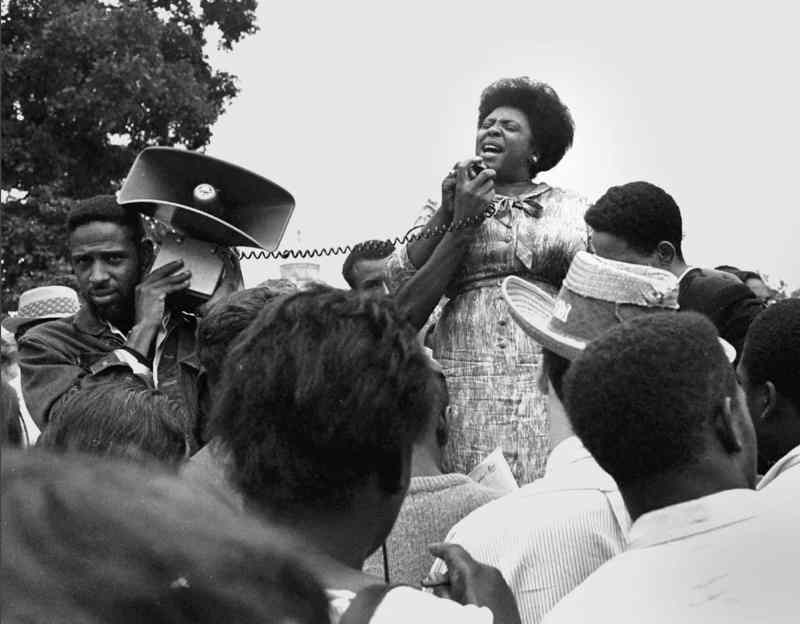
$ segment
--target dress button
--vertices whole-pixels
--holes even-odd
[[[505,326],[507,323],[508,322],[504,319],[502,319],[498,322],[500,326]]]
[[[504,342],[501,342],[497,344],[500,349],[504,349],[506,347],[506,343]]]
[[[504,238],[505,242],[509,243],[513,240],[512,236],[509,235]]]

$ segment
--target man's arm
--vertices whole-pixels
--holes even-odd
[[[134,377],[145,387],[152,387],[152,377],[149,367],[131,351],[118,349],[105,354],[98,354],[98,359],[92,363],[78,361],[81,356],[65,353],[37,332],[32,331],[21,338],[18,349],[23,396],[32,418],[42,430],[52,418],[57,417],[61,407],[73,392],[86,385],[115,376]]]

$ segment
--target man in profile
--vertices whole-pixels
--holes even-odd
[[[589,249],[601,257],[624,262],[654,266],[672,272],[679,280],[678,303],[681,309],[699,312],[711,319],[722,338],[735,347],[740,355],[748,327],[757,314],[764,309],[764,302],[736,276],[722,271],[691,266],[684,259],[681,242],[683,237],[681,212],[675,200],[662,189],[651,183],[639,181],[612,187],[586,211],[585,220],[589,228]]]

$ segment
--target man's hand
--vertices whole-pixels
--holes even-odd
[[[136,351],[147,359],[152,344],[156,337],[165,311],[165,303],[167,295],[185,289],[190,285],[191,275],[189,271],[182,271],[183,261],[177,260],[160,267],[151,273],[135,288],[135,322],[126,342],[126,346]]]
[[[189,286],[191,279],[191,273],[187,270],[182,272],[183,260],[177,260],[160,267],[152,272],[141,282],[135,287],[135,325],[141,325],[146,327],[159,326],[165,310],[165,302],[167,295],[183,290]]]
[[[454,223],[462,219],[481,215],[494,200],[494,180],[496,173],[493,169],[485,168],[472,178],[471,170],[474,163],[480,162],[480,158],[473,158],[460,162],[456,167],[454,198]]]
[[[464,548],[456,544],[441,543],[429,545],[429,550],[433,555],[443,560],[447,567],[447,576],[442,579],[433,579],[422,584],[433,587],[437,596],[449,598],[463,604],[470,604],[487,607],[492,611],[495,623],[520,624],[520,616],[513,594],[497,568],[476,562]]]

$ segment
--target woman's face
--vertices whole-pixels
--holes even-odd
[[[506,106],[501,106],[492,111],[479,125],[476,140],[476,155],[482,158],[486,166],[497,171],[497,180],[517,181],[530,179],[530,157],[534,152],[532,131],[524,113],[518,109]]]

